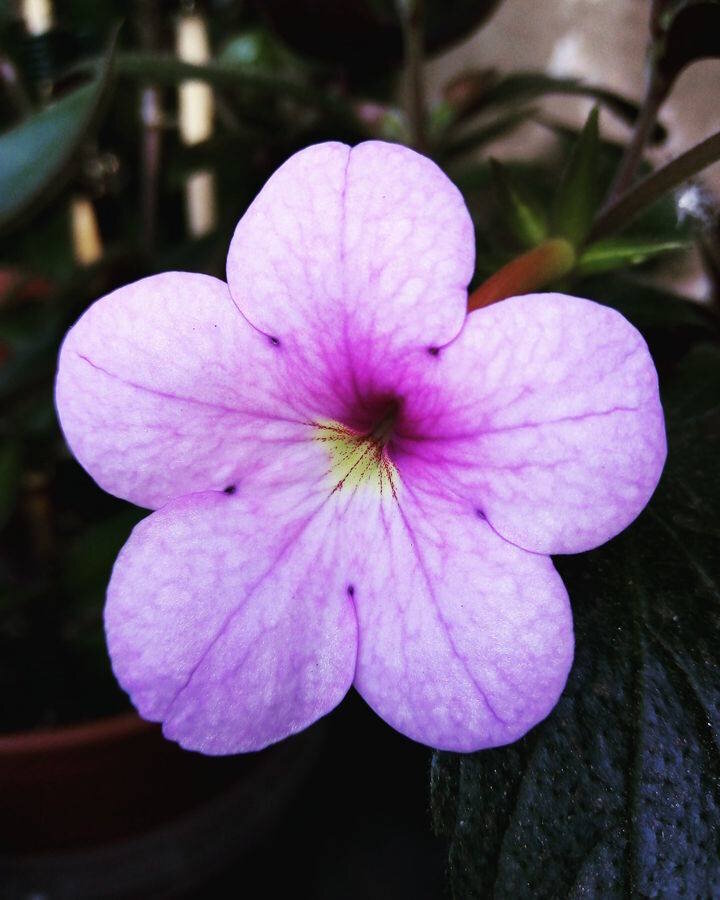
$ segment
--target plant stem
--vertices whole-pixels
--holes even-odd
[[[427,149],[426,129],[426,114],[424,72],[424,0],[396,0],[402,26],[407,78],[407,112],[413,146],[422,153]]]
[[[161,90],[156,86],[147,86],[142,89],[140,98],[142,126],[141,163],[141,205],[144,249],[151,254],[156,241],[160,165],[162,148],[162,113]]]
[[[140,115],[142,127],[141,146],[140,150],[141,156],[141,210],[144,248],[148,253],[152,253],[156,241],[160,167],[162,151],[162,92],[158,84],[148,83],[143,86],[140,93]],[[145,52],[152,53],[158,50],[159,38],[159,23],[154,4],[145,0],[138,0],[138,26],[140,42]]]
[[[590,236],[592,240],[614,233],[626,225],[639,213],[668,192],[696,174],[709,165],[720,160],[720,131],[718,131],[643,180],[601,211],[593,226]]]
[[[630,187],[641,162],[644,151],[656,123],[658,113],[668,93],[667,85],[652,71],[649,77],[645,96],[640,108],[639,114],[636,120],[630,141],[627,146],[606,198],[606,206]]]
[[[8,97],[14,107],[19,118],[24,118],[32,112],[32,105],[28,95],[20,79],[16,68],[10,59],[3,55],[0,55],[0,79],[3,83]]]

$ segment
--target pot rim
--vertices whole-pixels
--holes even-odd
[[[41,755],[56,751],[66,751],[81,747],[95,746],[116,741],[154,729],[158,724],[142,719],[134,710],[98,718],[85,723],[61,725],[34,730],[0,733],[0,759],[20,755]]]

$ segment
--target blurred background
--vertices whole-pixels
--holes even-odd
[[[93,300],[122,284],[155,272],[178,268],[224,276],[225,254],[234,225],[271,172],[294,151],[315,141],[377,138],[411,144],[436,159],[463,191],[476,223],[478,260],[474,288],[552,232],[552,215],[583,126],[595,104],[601,112],[592,190],[604,194],[640,127],[644,127],[636,173],[648,173],[720,127],[720,28],[713,2],[672,31],[667,16],[688,4],[621,0],[240,0],[105,0],[0,0],[0,749],[0,897],[44,898],[289,895],[323,898],[438,898],[445,895],[446,847],[432,832],[429,804],[430,752],[394,734],[354,696],[325,721],[290,741],[252,757],[214,760],[183,752],[135,717],[111,674],[102,629],[104,591],[115,556],[135,523],[147,513],[104,494],[72,459],[62,440],[53,409],[52,385],[58,348],[64,332]],[[661,305],[687,299],[673,341],[695,328],[693,300],[715,309],[720,263],[717,210],[720,170],[716,165],[635,217],[618,237],[585,246],[572,270],[558,273],[563,288],[634,311],[651,333],[654,325],[640,299]],[[664,89],[653,94],[647,52],[651,38]]]

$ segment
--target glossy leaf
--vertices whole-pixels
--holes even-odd
[[[600,192],[598,182],[599,137],[598,118],[598,110],[596,106],[590,114],[566,165],[555,200],[552,221],[552,229],[553,235],[566,238],[576,247],[581,245],[589,232],[592,220],[600,200]]]
[[[694,349],[666,381],[664,395],[670,450],[667,467],[657,494],[639,520],[613,542],[589,554],[556,560],[573,602],[576,632],[576,660],[564,695],[551,716],[524,739],[508,747],[461,757],[441,752],[434,757],[432,780],[436,825],[450,840],[450,880],[456,898],[556,897],[712,897],[720,895],[720,660],[716,651],[720,634],[720,536],[716,515],[720,497],[720,348],[706,343]]]
[[[0,136],[0,229],[7,229],[31,209],[47,203],[68,179],[77,160],[77,150],[92,126],[110,82],[111,48],[97,78],[94,81],[71,92]]]

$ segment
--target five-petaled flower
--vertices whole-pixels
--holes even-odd
[[[607,541],[638,515],[656,486],[667,452],[656,374],[643,337],[617,312],[589,301],[552,293],[512,298],[466,315],[467,288],[474,266],[474,230],[460,193],[431,161],[403,147],[370,142],[352,148],[331,142],[298,152],[273,175],[237,226],[228,255],[227,283],[200,274],[164,273],[121,288],[92,305],[68,334],[61,351],[56,396],[61,425],[75,456],[105,490],[155,511],[137,526],[117,559],[108,591],[105,622],[114,671],[144,718],[163,722],[165,734],[186,747],[214,754],[255,750],[304,728],[333,708],[353,684],[373,709],[398,731],[435,747],[467,751],[512,742],[549,713],[563,689],[573,656],[572,620],[566,592],[548,554],[580,552]]]

